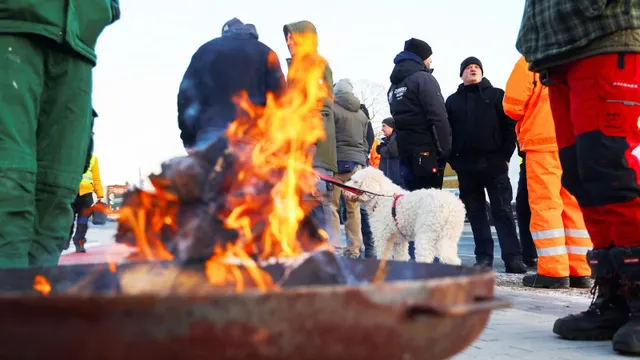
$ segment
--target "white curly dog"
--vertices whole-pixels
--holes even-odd
[[[454,195],[446,191],[435,189],[425,189],[409,192],[396,185],[379,170],[373,167],[367,167],[355,173],[345,185],[366,191],[358,195],[343,189],[344,197],[349,201],[361,201],[369,213],[374,245],[377,258],[382,259],[389,242],[393,242],[388,260],[409,260],[408,242],[413,240],[415,244],[415,254],[417,262],[433,262],[435,256],[444,264],[460,265],[461,261],[457,254],[459,240],[463,230],[466,210],[462,202]]]

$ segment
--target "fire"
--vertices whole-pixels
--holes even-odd
[[[236,292],[246,290],[248,281],[261,290],[275,290],[272,279],[256,264],[256,260],[274,258],[289,258],[299,256],[303,251],[299,226],[313,205],[312,197],[318,180],[312,165],[314,145],[325,136],[320,110],[331,84],[323,84],[326,62],[316,54],[314,33],[296,35],[296,54],[289,69],[289,87],[279,98],[269,92],[265,106],[253,105],[244,91],[234,99],[245,115],[238,117],[228,128],[226,134],[230,148],[238,160],[234,164],[235,178],[231,180],[227,201],[229,213],[219,214],[226,228],[235,230],[239,235],[237,241],[231,244],[217,245],[206,265],[206,276],[214,286],[235,285]],[[161,237],[164,232],[177,232],[176,217],[179,207],[178,195],[160,189],[155,182],[156,194],[139,190],[135,203],[123,206],[119,214],[119,224],[133,231],[140,258],[170,260],[174,257],[164,246]],[[258,190],[268,184],[268,193],[262,193]],[[274,54],[269,61],[276,59]]]
[[[49,282],[44,276],[40,275],[36,275],[34,279],[33,288],[42,294],[46,296],[50,293],[52,289],[50,284]]]
[[[208,269],[221,269],[222,260],[229,257],[240,258],[259,288],[267,289],[274,285],[267,281],[271,278],[259,270],[245,249],[252,252],[258,249],[260,258],[276,257],[280,258],[295,257],[302,253],[298,231],[306,212],[303,203],[315,190],[317,179],[312,166],[313,152],[309,150],[325,136],[323,124],[319,110],[331,84],[323,84],[325,65],[316,55],[314,34],[301,34],[296,41],[296,53],[289,70],[290,87],[280,99],[268,93],[266,107],[253,105],[244,92],[235,100],[248,116],[239,118],[229,126],[227,133],[231,148],[238,154],[241,163],[237,178],[231,188],[231,194],[239,194],[230,198],[232,211],[227,217],[226,226],[239,232],[240,236],[238,243],[225,249],[217,248],[208,263]],[[246,189],[254,188],[256,183],[272,182],[273,186],[270,195],[247,193]],[[253,226],[260,221],[267,222],[261,238],[256,238],[252,231]],[[219,271],[208,271],[209,279],[221,280]]]

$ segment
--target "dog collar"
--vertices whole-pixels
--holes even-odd
[[[406,240],[406,238],[400,229],[399,223],[397,219],[397,204],[399,199],[405,195],[403,194],[396,194],[398,195],[394,195],[393,201],[392,208],[391,210],[393,219],[396,225],[396,227],[401,236],[403,236]]]

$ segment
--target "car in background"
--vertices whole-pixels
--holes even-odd
[[[491,211],[491,206],[488,200],[487,199],[485,203],[486,215],[490,225],[494,227],[494,222]],[[459,199],[460,197],[460,193],[459,188],[443,188],[442,190],[449,192],[453,194]],[[517,219],[515,201],[512,201],[511,206],[514,218],[515,219]],[[468,222],[468,217],[465,217],[465,221]],[[488,195],[485,196],[488,198]]]

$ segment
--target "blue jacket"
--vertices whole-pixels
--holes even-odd
[[[272,92],[279,96],[286,86],[278,57],[269,47],[259,41],[255,26],[248,24],[237,24],[225,31],[221,36],[202,45],[194,54],[181,82],[178,95],[178,124],[181,131],[181,138],[185,148],[204,147],[224,132],[229,124],[237,118],[239,110],[232,98],[242,91],[246,91],[252,103],[263,106],[266,102],[266,92]]]

